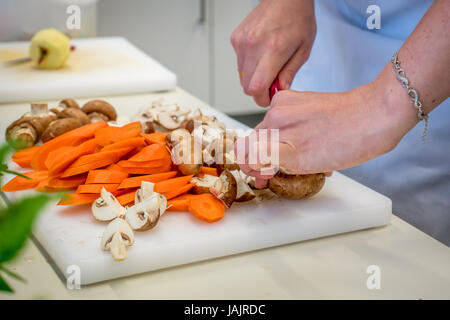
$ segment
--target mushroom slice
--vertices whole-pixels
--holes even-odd
[[[116,218],[123,218],[126,211],[124,207],[120,205],[120,204],[113,194],[109,192],[103,187],[101,191],[101,196],[93,203],[91,207],[92,213],[95,219],[99,221],[110,221]]]
[[[133,206],[128,208],[126,214],[126,220],[134,230],[141,231],[148,230],[154,227],[157,223],[161,215],[164,213],[167,206],[167,202],[166,198],[162,195],[158,193],[153,193],[153,195],[138,203]]]
[[[136,194],[135,195],[135,202],[136,204],[139,203],[152,196],[157,193],[154,193],[154,183],[146,181],[142,181],[141,184],[141,188],[137,190]]]
[[[234,177],[236,181],[237,187],[236,199],[234,200],[237,202],[242,202],[249,201],[255,198],[256,196],[252,189],[250,187],[245,181],[241,175],[239,170],[232,170],[231,173]]]
[[[196,184],[193,188],[193,193],[195,194],[210,193],[210,188],[214,187],[215,184],[219,177],[207,174],[205,174],[202,178],[198,177],[194,177],[189,181]]]
[[[209,189],[211,193],[224,203],[226,207],[230,207],[234,201],[236,197],[237,191],[237,184],[235,179],[233,175],[226,168],[221,174],[212,187]]]
[[[121,261],[127,258],[126,246],[131,246],[134,242],[134,235],[132,230],[129,225],[123,218],[117,218],[109,223],[103,234],[101,242],[101,249],[106,251],[110,251],[115,261]]]

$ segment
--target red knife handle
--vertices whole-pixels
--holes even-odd
[[[279,82],[278,76],[277,76],[272,84],[269,89],[269,96],[271,101],[273,97],[279,90],[280,92],[281,88]]]

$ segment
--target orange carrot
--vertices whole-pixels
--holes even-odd
[[[130,204],[134,201],[136,192],[136,190],[133,190],[133,191],[123,194],[117,197],[118,202],[123,206]]]
[[[63,147],[53,151],[49,153],[49,155],[45,163],[49,171],[49,176],[54,176],[59,174],[65,170],[70,165],[79,158],[84,155],[92,154],[97,150],[98,146],[95,139],[90,139],[77,146],[73,147]]]
[[[86,184],[105,183],[119,183],[119,184],[125,179],[128,177],[128,174],[120,171],[102,169],[100,170],[90,170],[87,177]]]
[[[86,179],[86,175],[84,174],[85,175],[74,176],[66,178],[50,178],[47,184],[48,187],[54,189],[72,189],[77,187],[80,185],[85,183]]]
[[[33,155],[34,154],[31,154],[27,156],[22,156],[18,158],[13,158],[13,161],[18,165],[23,168],[27,168],[31,167],[31,162]]]
[[[202,166],[201,172],[202,174],[206,174],[215,176],[219,176],[216,168]]]
[[[24,157],[29,157],[33,155],[41,146],[34,146],[27,148],[16,151],[12,156],[13,159],[16,159]]]
[[[40,182],[48,178],[48,171],[30,171],[23,174],[32,179],[28,179],[21,177],[17,176],[12,179],[1,188],[1,191],[10,192],[24,190],[36,187]]]
[[[102,188],[105,188],[107,191],[112,192],[116,191],[119,185],[120,184],[115,184],[106,183],[102,184],[87,184],[79,185],[77,189],[76,193],[95,193],[97,194],[101,192]]]
[[[190,200],[188,199],[179,199],[173,198],[167,201],[167,210],[170,211],[189,211],[189,204]]]
[[[164,132],[154,132],[156,133],[144,134],[146,133],[141,133],[141,136],[144,137],[148,144],[165,144],[165,139],[168,133]]]
[[[130,151],[131,151],[131,148],[120,148],[122,149],[117,149],[109,151],[103,152],[99,152],[91,154],[89,154],[79,157],[75,162],[74,161],[70,167],[75,167],[85,165],[91,163],[98,162],[99,160],[106,159],[112,159],[111,163],[114,163]]]
[[[100,197],[100,194],[83,194],[73,193],[67,195],[62,199],[58,202],[58,205],[77,205],[88,204],[93,202],[98,198]]]
[[[154,144],[153,144],[143,148],[136,154],[128,159],[128,160],[136,162],[144,162],[154,160],[166,159],[170,159],[170,155],[166,149],[164,145]]]
[[[178,177],[155,183],[154,191],[160,193],[164,193],[169,192],[176,191],[180,189],[188,183],[193,176],[191,175],[187,175],[189,176],[184,176]]]
[[[105,168],[107,170],[113,171],[117,171],[126,172],[122,170],[124,169],[123,168],[119,166],[115,163],[112,164]]]
[[[189,191],[191,188],[195,186],[195,183],[191,183],[187,184],[178,189],[172,190],[166,192],[162,192],[167,199],[171,199]]]
[[[100,146],[105,146],[118,141],[125,139],[139,136],[141,129],[141,125],[139,121],[133,122],[120,127],[107,127],[99,129],[95,133],[95,138]]]
[[[150,182],[155,183],[169,179],[174,178],[177,173],[177,171],[168,171],[170,172],[166,172],[154,174],[131,177],[123,180],[120,185],[119,189],[129,188],[140,187],[142,182],[142,181],[146,181]]]
[[[161,173],[170,171],[172,169],[172,165],[171,163],[167,163],[156,167],[122,167],[122,171],[126,172],[130,174],[139,174],[143,175]]]
[[[145,139],[142,137],[133,137],[131,138],[123,139],[111,144],[107,145],[106,146],[102,148],[100,152],[103,152],[126,147],[134,147],[132,148],[138,147],[145,144],[144,141]]]
[[[224,215],[225,211],[225,205],[221,201],[211,194],[205,193],[190,197],[189,202],[188,208],[191,213],[197,218],[205,221],[211,223],[221,219]]]

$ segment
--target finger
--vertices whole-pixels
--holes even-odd
[[[279,80],[280,84],[282,90],[290,89],[291,84],[296,74],[300,68],[306,61],[309,55],[305,51],[304,46],[300,46],[294,54],[282,68],[278,75]]]
[[[331,177],[333,173],[333,171],[329,172],[326,172],[324,173],[326,177]]]
[[[268,183],[268,179],[263,179],[255,178],[255,187],[258,189],[262,189],[266,187]]]

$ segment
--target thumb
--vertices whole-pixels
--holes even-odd
[[[283,67],[279,73],[278,77],[280,82],[281,89],[284,90],[290,89],[290,87],[295,76],[298,71],[308,58],[308,54],[305,53],[301,45],[300,47],[288,61]]]

